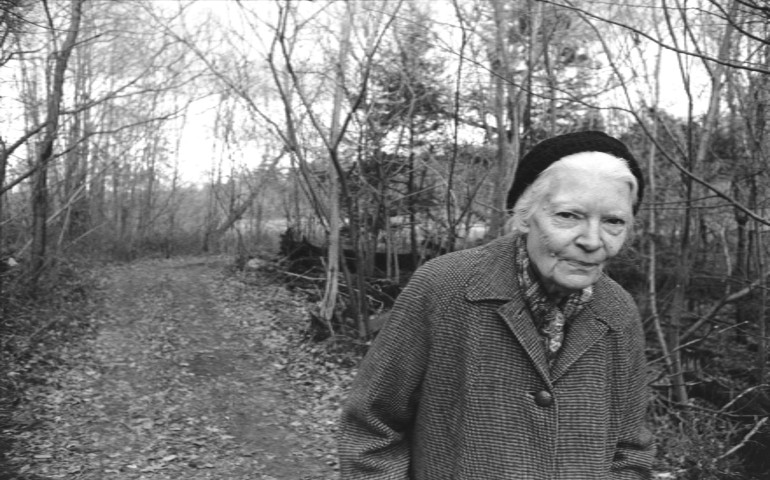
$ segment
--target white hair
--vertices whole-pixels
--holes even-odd
[[[515,204],[512,215],[506,223],[505,228],[505,233],[516,232],[521,232],[524,225],[534,213],[536,205],[540,203],[550,188],[553,179],[559,171],[569,169],[601,174],[613,180],[623,181],[629,184],[634,206],[637,202],[638,183],[636,178],[631,172],[625,160],[603,152],[580,152],[565,157],[553,163],[540,173],[532,184],[526,188]],[[589,163],[581,156],[587,153],[605,153],[601,156],[595,156]]]

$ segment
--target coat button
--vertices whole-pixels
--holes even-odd
[[[548,407],[552,405],[554,400],[552,394],[545,390],[535,393],[534,398],[536,404],[542,407]]]

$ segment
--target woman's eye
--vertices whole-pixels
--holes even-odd
[[[624,219],[620,218],[610,218],[606,220],[607,223],[613,226],[622,226],[626,225],[626,221]]]
[[[563,219],[576,219],[578,218],[576,214],[571,212],[567,212],[565,211],[563,212],[558,212],[557,211],[556,216]]]

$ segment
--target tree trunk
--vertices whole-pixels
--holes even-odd
[[[770,144],[766,139],[766,134],[768,115],[770,108],[770,76],[762,75],[758,80],[757,94],[758,98],[755,115],[755,135],[753,153],[758,164],[764,163],[767,146]],[[758,385],[765,382],[767,377],[768,363],[768,325],[769,320],[766,309],[767,305],[767,286],[759,290],[761,291],[761,308],[758,320],[758,349],[756,361],[757,369],[756,377]],[[760,270],[760,278],[764,279],[766,269],[765,260],[765,244],[761,225],[757,225],[760,237],[758,244],[758,254]],[[770,43],[766,43],[764,47],[764,62],[766,67],[770,68]]]
[[[323,299],[320,306],[321,317],[326,321],[331,333],[334,334],[333,319],[335,315],[338,293],[339,281],[341,244],[340,239],[340,202],[339,183],[345,179],[339,177],[339,170],[336,156],[337,138],[340,134],[340,120],[342,104],[344,93],[344,78],[350,44],[351,27],[349,19],[342,18],[342,32],[336,79],[337,85],[335,90],[330,135],[330,144],[334,146],[330,152],[330,161],[328,169],[330,185],[328,202],[329,208],[329,233],[328,263],[326,267],[326,284]]]
[[[648,290],[650,311],[655,331],[669,375],[675,375],[676,369],[669,350],[657,305],[658,301],[657,286],[657,248],[655,231],[657,231],[657,213],[655,203],[657,189],[655,161],[657,152],[658,133],[660,128],[656,114],[652,116],[651,138],[649,143],[647,196],[649,205],[648,229],[651,233],[648,237],[648,254],[649,258],[648,275]],[[656,112],[659,106],[660,90],[660,70],[662,51],[658,50],[655,67],[652,108]]]
[[[492,205],[490,223],[487,238],[491,239],[500,236],[503,231],[506,214],[506,203],[510,172],[515,168],[515,160],[511,147],[512,143],[509,138],[509,132],[518,134],[518,124],[508,124],[509,115],[508,104],[515,101],[508,93],[507,85],[511,80],[509,57],[506,38],[506,33],[510,23],[505,13],[503,0],[493,0],[495,27],[495,42],[492,63],[492,69],[493,83],[495,87],[494,98],[494,113],[497,125],[497,150],[494,168]]]
[[[685,404],[688,400],[681,360],[680,337],[683,320],[687,310],[686,293],[690,279],[691,258],[693,249],[691,231],[693,220],[696,213],[692,206],[696,186],[691,177],[687,176],[684,180],[686,193],[684,217],[682,221],[683,228],[675,275],[675,286],[669,323],[668,342],[675,371],[671,378],[674,392],[674,400]],[[717,124],[720,98],[726,70],[722,64],[707,65],[711,78],[710,101],[703,125],[702,134],[698,141],[697,149],[693,149],[693,139],[694,128],[690,128],[687,152],[689,156],[688,171],[695,172],[699,166],[704,164]],[[719,59],[724,60],[728,57],[731,46],[731,37],[734,29],[734,25],[728,24],[720,40]],[[733,19],[736,11],[737,2],[733,2],[730,10]],[[692,116],[690,121],[693,126]]]
[[[34,177],[32,195],[32,239],[30,265],[31,278],[31,288],[33,292],[37,290],[37,284],[46,262],[48,195],[48,166],[53,156],[53,148],[58,128],[59,114],[63,92],[65,71],[79,32],[83,0],[72,0],[71,5],[70,21],[66,38],[60,50],[54,53],[55,62],[48,95],[46,121],[46,126],[40,148],[37,163],[38,170]]]

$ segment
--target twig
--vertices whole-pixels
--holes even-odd
[[[325,279],[323,278],[311,277],[294,273],[290,272],[282,272],[286,275],[299,278],[306,280],[315,282],[316,281],[324,281]]]
[[[713,307],[709,313],[701,318],[686,331],[681,335],[680,340],[683,341],[690,337],[694,332],[704,324],[714,318],[721,308],[727,304],[735,302],[752,293],[752,291],[762,283],[763,278],[761,278],[756,280],[746,287],[719,300],[717,304]]]
[[[726,412],[729,407],[731,406],[741,398],[752,391],[762,388],[767,388],[769,385],[762,384],[747,389],[738,395],[722,407],[721,406],[720,412]]]
[[[657,400],[669,407],[684,410],[690,410],[700,412],[722,418],[737,421],[745,421],[751,418],[756,418],[758,415],[739,414],[723,412],[720,410],[716,410],[712,408],[703,407],[696,404],[677,402],[660,397]]]
[[[744,325],[749,322],[745,321],[737,324],[727,326],[722,329],[715,332],[711,331],[702,337],[697,338],[685,343],[680,345],[675,349],[671,351],[668,355],[670,355],[678,351],[682,350],[691,345],[704,341],[708,337],[715,333],[716,334],[720,334],[731,329]],[[662,356],[650,361],[649,363],[652,364],[666,359],[666,355]]]
[[[734,453],[741,448],[746,445],[753,435],[755,435],[760,428],[766,423],[767,423],[770,418],[766,416],[759,421],[744,437],[741,442],[723,454],[713,460],[715,462],[719,461]]]

